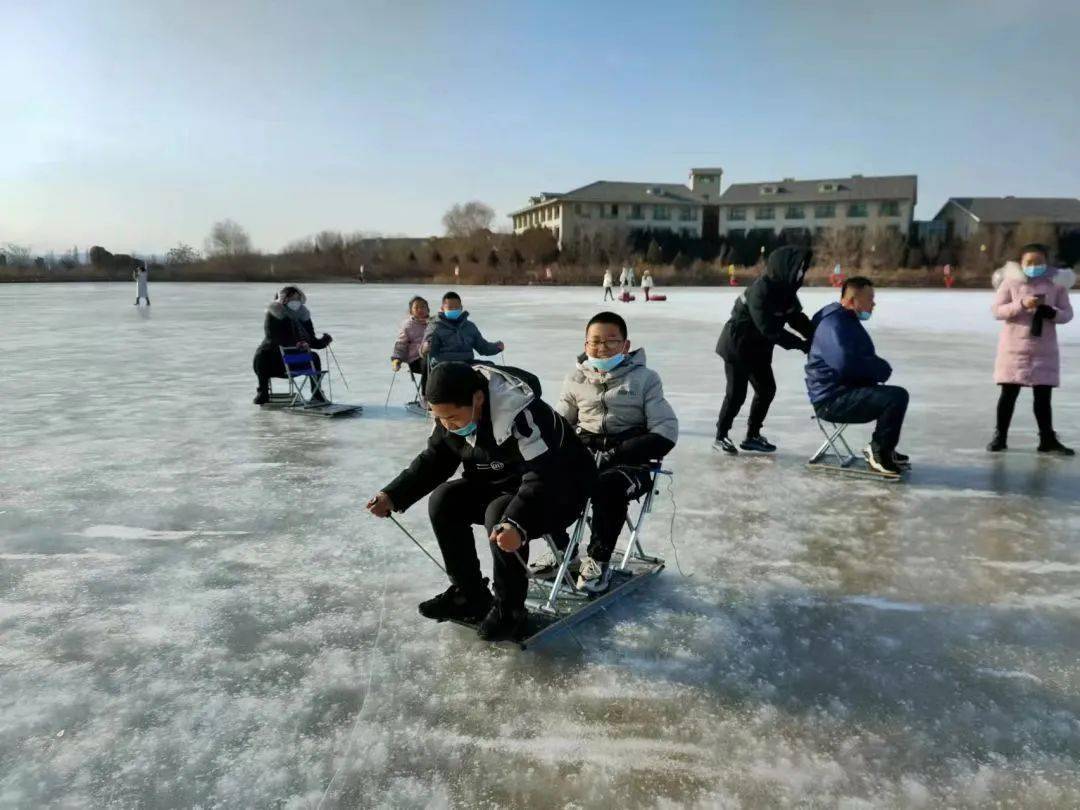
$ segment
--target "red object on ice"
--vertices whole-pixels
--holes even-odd
[[[668,296],[664,295],[658,295],[652,294],[647,300],[651,302],[654,301],[666,301]]]
[[[636,300],[636,297],[624,292],[619,296],[619,300],[623,302],[631,302]]]
[[[945,287],[951,289],[954,283],[954,278],[951,274],[944,277]]]

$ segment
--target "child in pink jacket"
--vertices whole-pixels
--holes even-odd
[[[1007,435],[1020,387],[1033,388],[1034,412],[1040,435],[1039,452],[1072,457],[1075,452],[1058,441],[1052,426],[1051,391],[1060,384],[1060,359],[1055,326],[1069,322],[1073,316],[1068,291],[1075,281],[1075,274],[1067,268],[1048,267],[1048,249],[1041,244],[1028,244],[1021,249],[1020,263],[1009,262],[993,275],[996,292],[991,310],[995,318],[1004,322],[998,345],[994,377],[1001,390],[997,408],[997,421],[994,436],[987,448],[990,452],[1001,452],[1007,448]]]
[[[425,388],[428,370],[428,364],[425,358],[421,356],[421,349],[429,318],[429,305],[425,298],[414,296],[409,302],[409,315],[401,322],[398,335],[393,347],[391,357],[392,368],[396,372],[405,364],[413,373],[420,376],[420,390],[421,398]]]

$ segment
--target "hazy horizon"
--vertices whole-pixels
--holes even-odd
[[[862,4],[600,3],[585,6],[326,2],[303,8],[252,3],[51,3],[30,7],[2,2],[7,42],[0,56],[0,82],[10,115],[0,135],[0,242],[27,244],[36,254],[102,245],[115,252],[162,253],[180,240],[200,249],[213,221],[231,217],[245,227],[258,250],[269,251],[323,229],[423,236],[441,233],[441,215],[454,203],[478,198],[496,208],[498,225],[537,191],[564,191],[601,179],[684,183],[694,165],[722,165],[725,184],[776,179],[911,173],[919,175],[918,218],[931,218],[948,196],[1079,196],[1080,163],[1074,154],[1080,122],[1074,91],[1080,61],[1072,37],[1080,20],[1080,6],[1057,3],[919,3],[868,12]]]

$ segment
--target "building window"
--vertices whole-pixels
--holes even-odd
[[[760,221],[763,220],[771,220],[775,219],[775,210],[773,206],[758,206],[755,211],[755,219]]]
[[[670,220],[671,216],[669,207],[665,205],[655,205],[653,208],[653,216],[654,220]]]
[[[727,217],[728,221],[746,221],[746,207],[730,207],[727,212]]]
[[[794,220],[800,220],[805,218],[805,214],[804,207],[800,205],[791,205],[786,207],[785,214],[785,219]]]
[[[591,218],[591,211],[585,206],[580,203],[575,203],[575,213],[583,218]]]
[[[866,203],[849,203],[847,210],[847,217],[852,218],[862,218],[868,216],[868,209]]]
[[[830,219],[836,217],[836,207],[834,203],[826,203],[824,204],[817,204],[814,208],[814,216],[818,219]]]
[[[630,212],[629,219],[634,220],[640,220],[644,219],[644,217],[642,209],[642,205],[638,204],[632,204]]]
[[[618,204],[610,204],[610,214],[611,218],[618,218],[619,208]]]
[[[680,209],[680,221],[692,221],[696,219],[696,209],[691,206],[687,206]]]
[[[898,201],[885,201],[880,204],[879,213],[880,216],[899,216],[900,214]]]

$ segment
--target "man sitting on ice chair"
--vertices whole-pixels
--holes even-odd
[[[625,320],[613,312],[600,312],[587,323],[584,353],[578,357],[577,368],[565,378],[556,410],[574,426],[585,445],[596,454],[600,477],[593,495],[591,537],[586,556],[580,563],[577,587],[594,594],[608,590],[611,575],[610,560],[627,516],[629,503],[645,494],[652,483],[652,463],[664,457],[675,445],[678,435],[678,419],[664,395],[661,377],[646,365],[644,348],[631,351]],[[554,556],[550,552],[532,568],[539,575],[556,567]]]
[[[418,605],[420,613],[429,619],[479,623],[478,634],[486,640],[520,639],[527,622],[525,603],[528,587],[528,542],[554,532],[561,532],[580,515],[595,485],[596,471],[593,459],[564,419],[538,397],[539,383],[526,372],[454,361],[437,364],[429,375],[426,394],[435,423],[426,448],[410,465],[368,503],[368,509],[379,518],[405,510],[430,492],[428,511],[452,585],[447,591]],[[494,600],[482,576],[471,526],[484,524],[493,560]],[[463,465],[462,478],[448,480]]]
[[[876,422],[872,440],[864,452],[868,464],[875,472],[890,476],[898,476],[902,466],[908,466],[908,457],[896,450],[909,400],[907,389],[885,384],[893,372],[889,363],[876,355],[874,344],[862,323],[870,318],[875,306],[874,288],[870,279],[856,275],[843,282],[840,301],[829,304],[815,314],[812,320],[814,331],[805,371],[809,398],[819,419],[839,424]]]

